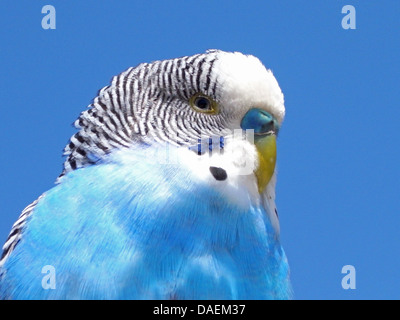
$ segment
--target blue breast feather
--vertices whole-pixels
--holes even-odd
[[[286,256],[263,208],[253,207],[242,209],[232,204],[216,190],[201,181],[197,181],[191,173],[180,165],[147,163],[139,149],[114,153],[103,163],[73,171],[63,178],[62,182],[47,192],[37,205],[24,230],[21,240],[3,266],[4,275],[0,282],[0,298],[11,299],[288,299],[291,295]],[[42,288],[42,268],[47,265],[54,266],[56,289],[46,289]]]

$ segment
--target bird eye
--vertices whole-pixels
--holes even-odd
[[[210,114],[215,114],[218,112],[217,108],[217,104],[214,100],[209,97],[205,95],[200,94],[196,94],[190,98],[190,104],[194,110],[198,111],[198,112]]]
[[[207,98],[203,97],[200,96],[195,99],[194,104],[197,108],[203,111],[206,111],[211,110],[211,102]]]

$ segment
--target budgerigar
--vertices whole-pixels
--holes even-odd
[[[87,110],[81,113],[75,124],[78,130],[66,147],[64,169],[53,188],[44,193],[21,213],[4,245],[0,265],[0,299],[287,299],[292,297],[288,263],[280,241],[279,224],[275,205],[276,159],[276,137],[285,113],[283,94],[272,72],[264,67],[258,58],[240,53],[210,50],[203,54],[141,64],[114,77],[110,85],[101,89]]]

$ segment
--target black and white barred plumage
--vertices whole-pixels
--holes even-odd
[[[217,90],[218,78],[212,72],[214,63],[217,58],[218,51],[210,51],[209,53],[174,59],[141,64],[134,68],[130,68],[119,75],[114,77],[110,85],[101,89],[88,110],[84,111],[76,121],[75,126],[80,130],[71,139],[70,143],[66,147],[63,154],[67,156],[61,176],[72,170],[92,164],[115,148],[128,147],[134,142],[168,141],[179,144],[186,144],[195,143],[202,133],[212,135],[221,134],[224,128],[225,114],[215,115],[211,122],[209,116],[197,113],[188,107],[190,98],[195,94],[200,92],[218,101]]]

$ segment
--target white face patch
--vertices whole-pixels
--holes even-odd
[[[235,140],[233,139],[228,142],[223,149],[210,154],[208,152],[200,156],[194,152],[189,150],[178,150],[182,165],[186,166],[185,170],[189,170],[195,176],[195,180],[208,184],[228,198],[232,202],[244,208],[246,208],[259,203],[260,197],[257,187],[257,181],[254,172],[258,165],[258,161],[257,152],[254,145],[246,140]]]

